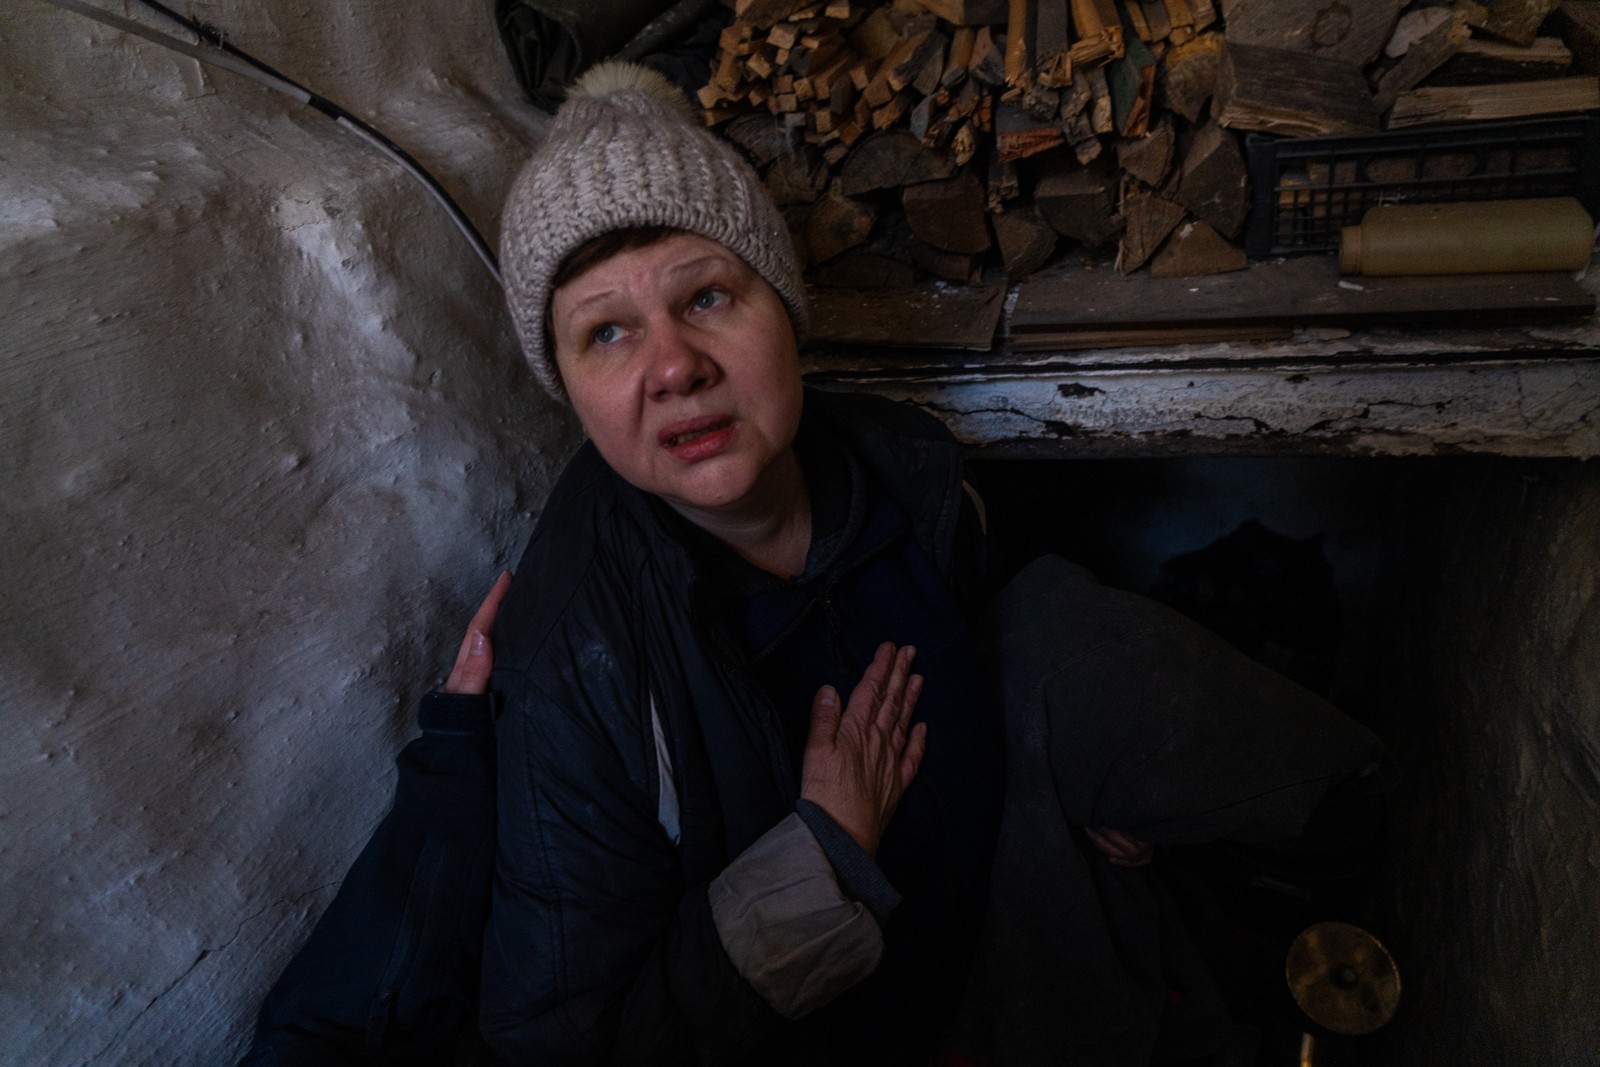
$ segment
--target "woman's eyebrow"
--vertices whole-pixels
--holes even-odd
[[[702,268],[708,263],[721,267],[731,267],[732,265],[727,258],[712,253],[707,254],[674,264],[664,269],[663,274],[670,276],[685,273]]]

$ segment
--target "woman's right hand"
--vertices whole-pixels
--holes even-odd
[[[926,746],[926,724],[909,725],[924,680],[909,673],[916,649],[884,643],[840,714],[838,692],[826,685],[814,697],[808,739],[802,765],[801,797],[818,805],[868,853],[873,857],[903,793],[915,776]]]
[[[480,695],[486,691],[492,668],[492,655],[488,635],[512,579],[511,571],[503,571],[476,612],[460,645],[456,659],[443,689],[444,693]]]

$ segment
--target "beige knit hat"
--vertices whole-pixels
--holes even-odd
[[[537,379],[554,398],[566,397],[544,329],[551,281],[563,260],[589,240],[618,229],[652,226],[675,227],[714,240],[740,257],[775,289],[788,310],[797,336],[803,341],[809,318],[800,272],[787,227],[754,171],[728,145],[697,124],[687,99],[659,72],[633,63],[611,61],[597,65],[577,81],[549,127],[546,138],[511,188],[503,216],[500,255],[509,309],[525,355]]]

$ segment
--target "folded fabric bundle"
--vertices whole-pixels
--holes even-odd
[[[517,77],[534,104],[551,111],[563,100],[566,89],[586,68],[603,59],[615,56],[638,59],[693,27],[716,0],[611,0],[600,9],[590,0],[496,0],[495,19]]]

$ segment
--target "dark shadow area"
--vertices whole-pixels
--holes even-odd
[[[1510,784],[1518,761],[1503,748],[1537,696],[1512,693],[1498,675],[1544,673],[1539,645],[1507,654],[1504,635],[1541,611],[1542,579],[1524,577],[1527,561],[1577,557],[1593,567],[1600,545],[1569,545],[1569,530],[1589,528],[1600,494],[1594,466],[1571,461],[1454,457],[1405,459],[1289,458],[974,462],[1002,577],[1044,552],[1059,554],[1091,570],[1105,584],[1150,596],[1201,622],[1247,654],[1319,693],[1379,734],[1395,754],[1400,783],[1378,802],[1361,801],[1311,830],[1305,847],[1210,846],[1167,850],[1166,867],[1191,929],[1223,983],[1235,1014],[1251,1031],[1228,1065],[1299,1064],[1303,1031],[1317,1035],[1316,1065],[1414,1063],[1446,1027],[1462,1027],[1484,1001],[1511,995],[1514,974],[1483,972],[1468,983],[1460,972],[1464,961],[1497,958],[1496,940],[1553,936],[1544,923],[1576,902],[1552,903],[1575,876],[1572,866],[1516,872],[1536,902],[1518,919],[1527,929],[1458,929],[1474,895],[1455,880],[1485,878],[1478,842],[1545,814],[1504,812],[1502,791],[1531,807],[1572,803],[1560,789]],[[1368,1037],[1345,1037],[1317,1028],[1296,1008],[1285,979],[1285,951],[1299,930],[1326,919],[1354,923],[1377,935],[1398,962],[1404,992],[1394,1022]],[[1504,685],[1508,697],[1463,732],[1466,701],[1450,694],[1498,693]],[[1551,641],[1552,667],[1593,682],[1594,668],[1572,667],[1572,652]],[[1572,974],[1592,974],[1597,966],[1592,948],[1573,956]],[[1508,1051],[1550,1045],[1546,1038],[1501,1041]],[[1558,1062],[1514,1057],[1480,1062]]]

